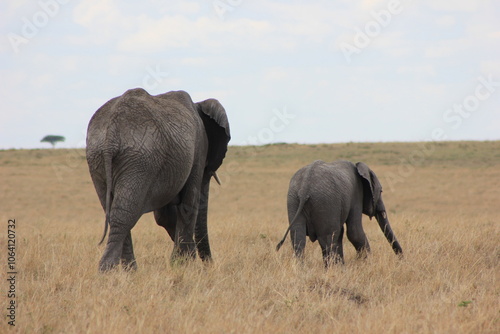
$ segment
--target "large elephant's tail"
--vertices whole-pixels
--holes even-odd
[[[108,228],[110,221],[111,194],[112,184],[112,154],[108,152],[104,152],[104,163],[106,182],[106,192],[105,215],[105,223],[103,235],[101,240],[99,243],[100,246],[102,244],[107,234]]]
[[[290,223],[288,229],[287,229],[283,238],[277,245],[276,247],[276,251],[280,251],[279,250],[285,241],[290,230],[293,225],[295,224],[298,217],[302,212],[303,208],[305,204],[309,198],[309,196],[304,197],[306,198],[301,197],[299,204],[299,206],[293,219]]]

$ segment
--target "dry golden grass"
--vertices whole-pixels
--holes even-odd
[[[294,332],[409,333],[500,333],[499,238],[500,142],[462,142],[432,144],[404,143],[316,145],[275,145],[263,147],[231,147],[219,174],[224,186],[213,186],[209,212],[209,229],[215,263],[205,266],[199,259],[185,265],[171,265],[169,261],[172,243],[164,230],[155,224],[151,214],[143,216],[132,232],[139,269],[134,274],[119,270],[106,274],[98,274],[97,266],[104,247],[97,246],[103,227],[104,216],[89,176],[83,150],[38,150],[0,151],[1,208],[3,264],[1,290],[5,291],[7,220],[16,218],[17,256],[17,310],[15,332],[24,333],[286,333]],[[372,254],[365,260],[356,260],[353,248],[347,241],[344,246],[346,264],[323,270],[319,245],[308,242],[304,266],[295,262],[289,240],[278,254],[274,248],[286,229],[286,195],[289,179],[298,168],[317,159],[330,161],[338,158],[366,162],[378,175],[384,187],[384,199],[393,228],[405,252],[404,260],[397,260],[375,221],[365,220],[364,227],[372,247]],[[9,299],[2,293],[2,333],[8,326],[4,316]]]

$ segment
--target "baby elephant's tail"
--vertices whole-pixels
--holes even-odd
[[[295,224],[298,217],[301,213],[305,204],[309,198],[310,197],[306,197],[306,198],[300,200],[298,209],[293,219],[290,223],[289,226],[286,231],[284,236],[281,241],[277,244],[276,249],[276,251],[280,251],[279,250],[285,241],[290,230],[293,225]]]

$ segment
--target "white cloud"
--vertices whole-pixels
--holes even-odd
[[[83,36],[73,36],[69,38],[72,43],[78,45],[111,43],[116,45],[120,51],[145,53],[158,52],[171,48],[186,48],[194,46],[207,48],[216,51],[222,48],[235,48],[253,50],[294,50],[304,41],[311,43],[331,43],[333,39],[332,34],[339,33],[337,27],[348,27],[351,23],[347,9],[339,9],[327,2],[306,4],[266,2],[248,3],[249,15],[234,16],[224,22],[211,13],[203,13],[198,2],[177,2],[168,5],[168,11],[165,6],[157,9],[165,15],[154,15],[145,11],[139,11],[135,13],[126,12],[116,0],[105,0],[97,4],[90,0],[83,0],[74,10],[74,21],[86,28],[89,33]],[[242,14],[246,7],[242,6],[234,9]],[[260,19],[261,13],[265,13],[264,17],[271,15],[272,19]],[[154,1],[154,5],[161,6]]]
[[[428,99],[432,97],[434,99],[441,97],[441,98],[447,95],[450,91],[449,86],[448,86],[444,84],[434,84],[428,83],[422,86],[422,95],[426,96],[427,98]]]
[[[440,17],[436,19],[436,24],[439,26],[446,27],[450,27],[455,25],[456,21],[455,17],[451,15],[443,15],[445,16],[440,16]]]
[[[21,17],[27,17],[31,18],[35,11],[40,10],[39,4],[33,1],[29,0],[2,0],[2,9],[0,12],[0,21],[4,24],[12,21],[21,23]]]
[[[470,40],[467,40],[463,38],[459,38],[461,39],[441,40],[428,44],[424,51],[424,56],[427,58],[442,58],[455,57],[461,52],[470,48],[471,44]]]
[[[222,103],[223,105],[225,100],[229,98],[231,94],[231,90],[202,90],[194,92],[190,94],[193,101],[195,102],[199,102],[210,98],[214,98],[218,100]]]
[[[359,8],[362,10],[367,10],[365,11],[371,10],[377,8],[383,7],[387,7],[388,0],[364,0],[359,4]]]
[[[187,0],[175,1],[153,0],[147,0],[141,1],[140,8],[151,8],[155,14],[166,15],[171,15],[174,13],[184,15],[188,15],[199,14],[201,11],[203,2],[197,1],[191,1]],[[137,7],[133,6],[131,7],[135,9]]]
[[[389,31],[379,34],[381,35],[374,37],[372,43],[366,48],[374,48],[379,49],[385,53],[390,54],[396,56],[400,56],[404,55],[409,54],[414,50],[414,45],[410,42],[408,40],[404,33],[400,31]]]
[[[471,12],[476,11],[483,1],[459,0],[452,0],[454,1],[446,0],[426,0],[426,4],[431,8],[438,11],[452,11]]]
[[[453,50],[450,46],[446,45],[432,45],[434,46],[427,47],[424,54],[426,58],[440,58],[449,57],[453,54]]]
[[[178,5],[177,9],[173,9],[176,11],[188,14],[195,14],[200,12],[201,8],[199,2],[187,1],[181,1],[177,3]],[[160,2],[164,3],[164,0]]]
[[[51,74],[45,73],[47,74],[36,75],[38,76],[33,76],[29,81],[33,88],[38,89],[42,89],[49,85],[53,84],[55,81],[55,77]]]
[[[475,17],[466,23],[466,32],[468,37],[478,39],[483,41],[487,40],[489,43],[493,43],[498,45],[500,42],[500,27],[498,23],[498,18],[491,16],[484,17]]]
[[[73,14],[73,18],[76,23],[81,25],[87,28],[94,28],[98,23],[100,27],[103,23],[108,21],[114,23],[118,21],[117,19],[121,17],[119,8],[114,0],[104,0],[97,2],[90,0],[82,0],[75,8]]]
[[[68,37],[70,42],[77,45],[88,45],[90,46],[108,44],[120,38],[125,33],[129,33],[134,27],[134,23],[129,17],[125,16],[115,0],[105,0],[97,2],[90,0],[83,0],[73,9],[73,19],[75,23],[85,28],[87,33],[76,36],[72,35]]]
[[[485,74],[489,74],[493,75],[496,80],[500,79],[500,60],[486,60],[480,62],[480,68],[481,72]]]
[[[268,69],[264,75],[264,81],[287,81],[292,78],[290,78],[290,73],[289,69],[281,67],[273,67]]]
[[[342,27],[347,28],[352,27],[353,21],[353,15],[359,14],[347,5],[343,6],[337,6],[331,1],[322,0],[324,1],[305,2],[301,1],[297,2],[287,2],[263,1],[257,4],[260,13],[264,13],[273,17],[272,23],[277,26],[284,23],[290,23],[300,25],[310,24],[315,29],[307,28],[308,31],[318,35],[323,35],[333,30],[333,27]],[[327,31],[323,30],[325,22],[328,26]]]
[[[81,57],[77,56],[70,56],[63,58],[60,64],[61,68],[62,69],[67,72],[74,72],[78,70],[79,68],[78,64],[79,65],[82,61]]]
[[[191,66],[204,66],[208,64],[209,63],[209,59],[205,57],[185,57],[187,58],[182,58],[180,62],[182,65]]]
[[[172,48],[203,47],[210,50],[220,52],[224,49],[238,48],[243,49],[264,49],[274,46],[287,46],[270,33],[275,29],[268,22],[248,19],[240,19],[224,22],[217,19],[202,17],[191,19],[184,16],[177,15],[175,16],[167,16],[160,19],[155,19],[148,17],[142,17],[137,20],[137,32],[123,38],[119,43],[119,50],[130,52],[154,52],[166,50]]]
[[[372,88],[367,94],[371,99],[371,100],[374,104],[374,106],[378,106],[377,105],[381,106],[393,103],[398,99],[395,97],[393,92],[388,92],[387,90],[376,87]]]
[[[427,64],[428,65],[410,66],[402,66],[398,67],[397,72],[397,73],[402,74],[411,74],[418,75],[435,76],[436,72],[433,65]]]
[[[170,47],[174,48],[187,47],[192,39],[196,38],[196,32],[191,26],[190,20],[186,17],[180,16],[167,17],[157,20],[152,19],[148,17],[142,16],[136,21],[137,27],[137,31],[129,36],[124,36],[119,43],[119,49],[123,51],[128,51],[153,52]]]

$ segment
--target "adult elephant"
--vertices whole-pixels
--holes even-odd
[[[127,268],[137,269],[132,243],[131,230],[142,214],[153,211],[157,224],[164,227],[174,242],[172,257],[196,257],[196,248],[201,260],[212,260],[207,231],[207,216],[209,185],[212,175],[218,180],[215,173],[224,159],[230,137],[229,124],[225,110],[217,100],[209,99],[195,104],[186,92],[178,91],[152,96],[141,88],[127,90],[123,95],[112,99],[99,108],[90,120],[87,133],[87,160],[92,180],[106,216],[102,243],[109,227],[108,241],[99,265],[100,271],[106,271],[121,263]]]
[[[289,227],[281,241],[277,246],[278,251],[290,230],[292,244],[296,257],[302,257],[306,242],[306,235],[313,242],[318,240],[322,249],[323,258],[326,267],[333,262],[344,262],[343,255],[342,241],[344,232],[344,222],[347,228],[347,237],[356,249],[358,256],[370,250],[370,246],[362,227],[362,214],[366,214],[371,218],[375,216],[381,229],[396,254],[402,254],[402,249],[394,234],[390,225],[382,198],[382,187],[375,173],[365,164],[361,162],[355,164],[343,160],[327,163],[319,160],[298,170],[291,179],[288,194],[288,207]]]

